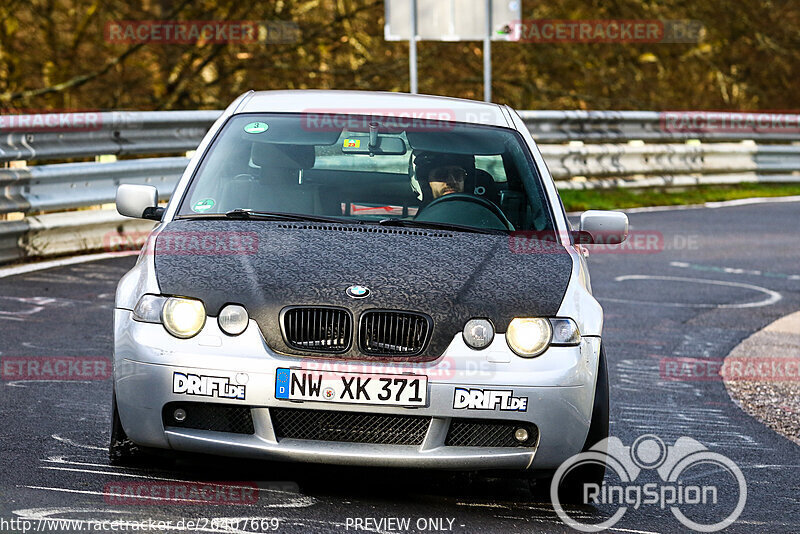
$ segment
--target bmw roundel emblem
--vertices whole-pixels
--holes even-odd
[[[346,292],[349,297],[354,298],[358,298],[356,299],[363,298],[369,296],[370,292],[369,288],[359,285],[355,285],[347,288]]]

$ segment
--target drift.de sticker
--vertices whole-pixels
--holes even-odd
[[[471,389],[456,388],[454,394],[453,409],[459,409],[482,410],[494,410],[498,409],[502,411],[519,411],[523,412],[527,411],[527,397],[513,397],[513,390],[493,390]]]
[[[214,397],[229,399],[245,400],[245,386],[241,385],[231,384],[229,378],[197,375],[174,372],[173,379],[173,393],[180,394]]]

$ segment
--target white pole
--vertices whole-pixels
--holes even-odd
[[[492,98],[492,76],[491,55],[492,23],[492,0],[486,0],[486,31],[484,39],[483,55],[484,81],[484,100],[487,102],[491,102]]]
[[[417,33],[417,0],[411,0],[410,21],[410,29],[409,48],[410,46],[409,55],[410,83],[410,93],[414,94],[418,93],[417,65],[417,43],[416,39]]]

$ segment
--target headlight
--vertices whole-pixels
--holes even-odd
[[[465,342],[469,347],[478,350],[485,348],[492,343],[494,336],[494,328],[491,322],[486,319],[472,319],[466,323],[462,334]]]
[[[133,319],[140,322],[157,323],[161,323],[161,318],[162,310],[167,299],[166,297],[147,294],[141,297],[134,308],[133,315]]]
[[[552,318],[550,321],[552,327],[553,333],[551,344],[554,345],[576,345],[580,343],[581,336],[577,325],[572,319],[566,318]]]
[[[245,331],[248,325],[249,319],[248,313],[244,307],[239,305],[232,304],[224,307],[219,314],[218,319],[219,326],[222,331],[230,335],[238,335]]]
[[[552,338],[552,328],[550,323],[547,319],[539,318],[514,318],[509,325],[506,334],[506,339],[509,346],[517,355],[528,358],[537,356],[546,350]]]
[[[199,300],[175,297],[169,297],[164,305],[162,313],[162,320],[165,327],[173,336],[180,338],[190,338],[199,333],[205,324],[206,316],[205,309],[203,303]]]

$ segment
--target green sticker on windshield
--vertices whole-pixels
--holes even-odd
[[[268,130],[269,126],[263,122],[250,122],[243,128],[246,133],[254,134],[261,133]]]
[[[205,212],[211,209],[215,204],[215,200],[208,198],[207,199],[203,199],[196,202],[194,204],[191,209],[196,212]]]

